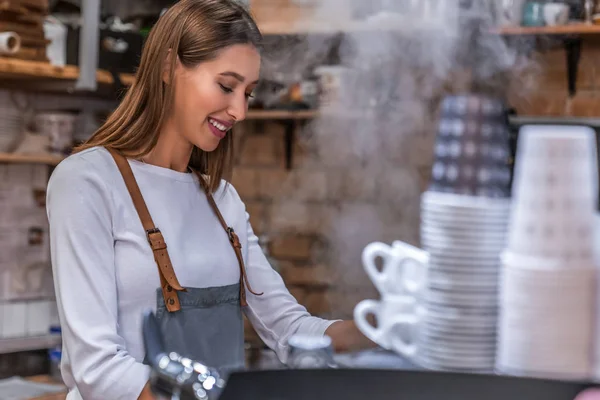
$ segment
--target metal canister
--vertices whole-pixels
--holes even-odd
[[[334,352],[331,338],[326,335],[312,335],[296,334],[291,337],[288,342],[289,347],[288,366],[294,369],[310,369],[335,368],[335,364],[333,356]]]

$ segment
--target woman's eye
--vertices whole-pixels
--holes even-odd
[[[232,93],[233,91],[234,90],[221,84],[219,84],[220,88],[224,91],[222,92],[228,93]]]
[[[245,95],[246,99],[254,98],[255,96],[251,93],[246,93]]]

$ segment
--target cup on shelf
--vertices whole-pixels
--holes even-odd
[[[26,318],[27,314],[27,302],[7,302],[0,305],[2,320],[0,324],[1,331],[0,333],[0,337],[5,338],[18,338],[27,336],[27,322]]]
[[[569,19],[569,5],[562,3],[547,3],[543,5],[543,10],[544,20],[545,24],[549,26],[562,25],[567,24]]]
[[[523,26],[536,27],[543,26],[545,25],[544,14],[544,3],[535,1],[529,1],[524,4],[522,24]]]
[[[523,16],[523,11],[525,0],[500,0],[502,1],[495,2],[496,20],[497,25],[502,26],[518,26],[521,24]]]
[[[72,150],[74,133],[78,117],[77,114],[66,112],[52,111],[46,112],[38,112],[34,118],[36,131],[44,136],[49,137],[50,145],[49,151],[55,154],[66,155]]]
[[[344,98],[345,93],[344,92],[345,86],[348,85],[348,79],[351,71],[346,67],[339,65],[320,65],[313,71],[319,80],[320,94],[319,99],[320,105],[324,108],[332,106],[339,106],[340,101]]]

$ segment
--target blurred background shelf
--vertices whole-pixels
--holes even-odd
[[[20,338],[0,339],[0,354],[14,353],[17,352],[47,349],[59,345],[61,342],[61,336],[49,335],[48,336],[30,337]]]
[[[45,164],[55,166],[63,160],[63,157],[52,155],[30,155],[22,154],[0,153],[0,164],[14,164],[18,163],[33,164]]]
[[[302,120],[311,119],[315,118],[319,116],[319,110],[300,110],[296,111],[280,110],[249,110],[246,119],[251,120]]]
[[[0,80],[3,85],[17,84],[21,87],[29,85],[34,85],[35,90],[46,89],[51,90],[65,84],[70,85],[74,84],[79,76],[79,67],[71,65],[59,67],[46,62],[25,60],[12,58],[0,57]],[[114,80],[110,72],[103,70],[97,70],[96,77],[98,84],[107,86],[114,84]],[[124,85],[130,85],[133,81],[133,75],[129,74],[121,74],[120,79]]]
[[[259,27],[264,35],[292,35],[315,34],[336,34],[342,32],[353,31],[357,29],[356,26],[348,24],[341,24],[335,25],[330,22],[325,24],[317,22],[312,21],[308,22],[294,22],[290,23],[280,22],[259,23]]]
[[[573,24],[550,26],[533,27],[515,26],[507,26],[498,28],[495,32],[502,35],[581,35],[600,34],[600,25],[581,23],[573,23]]]
[[[319,117],[319,110],[300,110],[296,111],[278,110],[249,110],[247,116],[247,120],[275,121],[279,120],[281,121],[308,120]],[[0,164],[44,164],[52,166],[58,165],[64,158],[56,155],[44,154],[36,155],[5,153],[0,153]]]

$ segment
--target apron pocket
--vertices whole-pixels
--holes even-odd
[[[244,368],[245,364],[243,317],[239,301],[239,284],[224,287],[206,288],[188,288],[186,292],[178,292],[182,310],[171,313],[166,310],[160,288],[157,292],[159,299],[157,310],[157,317],[163,336],[166,352],[174,351],[181,355],[203,363],[220,371],[225,372]]]

